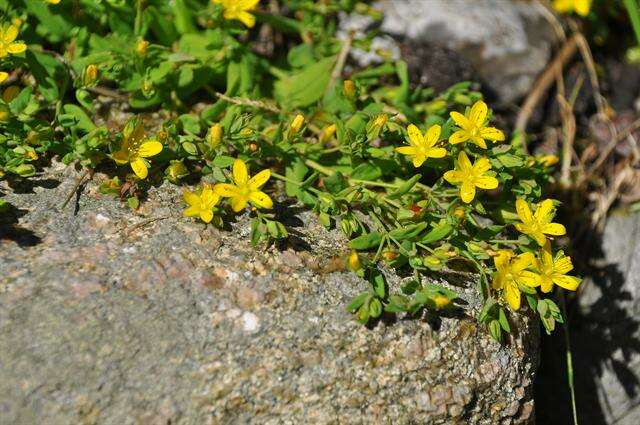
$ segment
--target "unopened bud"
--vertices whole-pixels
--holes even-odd
[[[539,158],[539,159],[541,163],[542,164],[547,167],[551,167],[559,162],[559,157],[555,155],[546,155],[544,156]]]
[[[21,91],[20,87],[13,85],[14,86],[10,86],[4,90],[2,94],[2,98],[4,102],[9,103],[18,96],[18,95]]]
[[[381,128],[386,124],[388,120],[388,116],[385,114],[380,114],[375,118],[374,123],[373,125],[376,127]]]
[[[332,124],[330,125],[325,127],[322,131],[322,133],[320,137],[320,141],[321,143],[325,143],[333,138],[337,130],[337,128],[336,124]]]
[[[299,114],[298,114],[291,123],[289,133],[289,138],[291,139],[297,135],[301,130],[305,122],[305,119],[303,115]]]
[[[433,300],[433,301],[435,305],[438,310],[446,308],[451,305],[451,300],[447,297],[443,295],[437,295],[431,299]]]
[[[171,164],[165,169],[165,174],[169,181],[173,183],[177,183],[180,179],[188,175],[188,170],[182,161],[171,161]]]
[[[148,46],[149,46],[149,42],[145,40],[140,40],[136,45],[136,53],[140,56],[144,56],[146,55]]]
[[[347,260],[347,264],[349,268],[350,269],[355,272],[356,272],[362,269],[362,265],[360,261],[358,253],[356,251],[352,251],[348,257]]]
[[[355,100],[356,96],[356,87],[354,82],[350,80],[345,80],[343,84],[343,88],[344,94],[349,100]]]
[[[97,66],[94,64],[90,64],[85,68],[84,77],[84,84],[87,85],[92,85],[96,83],[98,79],[99,74],[99,70]]]
[[[209,145],[212,150],[219,146],[222,141],[223,133],[223,128],[220,124],[216,123],[210,127],[208,136],[207,140]]]

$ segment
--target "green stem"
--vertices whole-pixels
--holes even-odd
[[[142,31],[143,7],[143,1],[145,0],[137,0],[136,15],[135,17],[134,30],[135,35],[139,37],[143,35],[141,33]]]
[[[567,371],[567,379],[570,392],[573,420],[574,425],[578,425],[578,420],[576,400],[574,376],[573,361],[570,339],[568,315],[567,316],[564,292],[560,291],[560,302],[562,309],[562,313],[564,317],[564,325],[563,323],[566,349]]]
[[[636,0],[623,0],[624,6],[626,7],[636,38],[638,44],[640,47],[640,9]]]

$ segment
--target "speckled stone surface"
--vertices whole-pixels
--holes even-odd
[[[438,326],[425,320],[382,321],[368,328],[357,324],[344,309],[350,299],[366,287],[365,282],[342,268],[346,242],[338,232],[323,230],[308,211],[285,210],[299,237],[283,246],[253,248],[248,240],[249,220],[243,216],[222,231],[181,216],[181,189],[168,184],[150,190],[148,198],[135,213],[114,197],[99,194],[97,188],[104,176],[97,175],[63,211],[59,208],[79,176],[74,170],[55,163],[29,192],[16,194],[4,184],[5,199],[14,206],[2,219],[0,241],[0,424],[79,424],[374,423],[531,423],[534,416],[532,386],[538,355],[538,326],[524,317],[512,325],[518,332],[507,344],[494,343],[474,319],[479,303],[472,284],[456,287],[468,304],[460,317],[443,318]],[[389,272],[390,283],[397,286],[399,279]]]

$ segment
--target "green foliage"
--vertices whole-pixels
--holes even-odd
[[[443,286],[424,283],[422,277],[457,272],[474,272],[485,304],[479,319],[497,341],[512,330],[500,288],[492,288],[493,258],[502,249],[537,251],[534,240],[515,231],[515,199],[538,202],[551,171],[543,159],[527,156],[517,143],[490,143],[486,150],[471,143],[448,144],[458,125],[448,114],[452,111],[468,114],[482,95],[464,81],[441,93],[410,85],[406,63],[398,61],[355,72],[345,81],[340,53],[345,46],[336,36],[336,13],[354,11],[378,16],[369,6],[349,0],[291,0],[286,16],[251,10],[260,24],[270,25],[276,35],[272,52],[265,53],[255,32],[236,19],[225,19],[222,6],[207,0],[77,1],[49,4],[40,0],[0,0],[4,23],[17,25],[28,51],[0,58],[0,70],[10,73],[0,104],[0,177],[30,178],[54,155],[66,163],[112,173],[112,178],[101,185],[100,193],[117,196],[136,210],[150,182],[166,179],[175,185],[193,179],[226,184],[237,183],[234,169],[237,158],[252,169],[271,169],[271,177],[283,181],[285,194],[315,212],[322,226],[341,229],[362,262],[356,271],[368,280],[370,289],[356,297],[346,308],[363,324],[387,314],[417,315],[454,309],[458,294]],[[460,188],[442,177],[446,171],[455,170],[461,151],[476,162],[485,157],[492,167],[487,176],[500,182],[497,191],[478,188],[471,202],[460,200]],[[421,133],[436,124],[443,128],[434,147],[447,149],[445,157],[429,157],[418,168],[395,148],[408,145],[408,124],[417,124]],[[264,213],[270,203],[263,198],[252,212],[251,240],[254,244],[286,239],[290,233],[274,214]],[[527,295],[549,331],[562,319],[552,301],[538,298],[535,290]],[[381,263],[413,276],[398,294],[389,287],[379,267]],[[358,48],[367,48],[367,41],[359,40]],[[266,191],[273,192],[276,186],[268,183]]]

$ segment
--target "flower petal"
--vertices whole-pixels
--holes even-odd
[[[523,223],[525,224],[529,223],[533,221],[533,216],[530,209],[528,203],[524,200],[519,197],[516,201],[516,208],[518,216]]]
[[[185,202],[186,203],[191,206],[199,206],[200,204],[200,197],[194,192],[185,191],[183,194],[183,198]]]
[[[454,145],[457,144],[465,142],[470,139],[469,138],[468,133],[464,130],[460,130],[455,132],[449,137],[449,143]]]
[[[541,286],[541,291],[544,293],[550,293],[553,288],[553,283],[552,279],[547,276],[541,276],[540,280]]]
[[[476,145],[483,149],[487,149],[487,145],[484,139],[480,137],[472,137],[470,140]]]
[[[521,297],[520,290],[514,282],[510,282],[505,285],[503,296],[513,310],[515,311],[519,310],[521,303]]]
[[[6,72],[4,72],[0,71],[0,83],[4,82],[8,77],[10,75]]]
[[[467,181],[466,181],[461,185],[460,192],[460,196],[463,202],[468,203],[469,203],[474,199],[476,191],[475,186],[471,183]]]
[[[2,39],[6,45],[7,44],[12,43],[17,37],[19,33],[19,31],[17,27],[13,25],[9,25],[5,30],[2,35]]]
[[[499,181],[494,177],[488,176],[485,176],[477,178],[474,181],[475,186],[479,188],[487,190],[491,190],[496,189],[499,185]]]
[[[245,185],[248,181],[249,177],[247,167],[244,161],[239,159],[235,159],[232,172],[234,183],[239,186]]]
[[[457,126],[463,129],[467,129],[471,127],[472,125],[471,121],[464,115],[458,112],[450,112],[450,116],[453,120]]]
[[[552,200],[547,199],[539,203],[537,208],[534,214],[535,219],[540,223],[550,223],[553,218],[555,209],[554,205]]]
[[[536,287],[541,285],[541,279],[539,275],[533,272],[527,270],[523,270],[520,274],[518,278],[518,283],[531,287]]]
[[[543,232],[539,231],[536,231],[529,233],[529,237],[530,236],[534,239],[535,239],[539,246],[544,246],[547,240],[546,237]]]
[[[473,170],[474,175],[479,176],[483,175],[485,172],[489,171],[492,167],[490,161],[485,157],[480,157],[474,164],[472,168]]]
[[[250,193],[249,198],[252,204],[258,207],[267,209],[271,209],[273,206],[273,202],[269,196],[263,192],[259,191],[255,191]]]
[[[441,133],[441,126],[439,125],[434,125],[430,127],[429,128],[424,136],[426,148],[427,147],[432,147],[439,141]]]
[[[425,153],[427,157],[434,158],[442,158],[446,156],[447,154],[447,150],[443,148],[429,148]]]
[[[245,10],[251,10],[255,9],[258,4],[260,0],[237,0],[238,6],[238,8]]]
[[[154,140],[150,140],[141,144],[138,150],[138,155],[142,157],[149,157],[154,156],[158,154],[163,150],[163,145],[159,142]]]
[[[395,148],[395,151],[402,154],[407,155],[415,155],[416,151],[416,148],[412,146],[401,146],[403,147],[399,147]]]
[[[473,123],[478,127],[482,127],[487,119],[488,111],[488,107],[486,103],[479,99],[472,107],[469,116],[469,120]]]
[[[511,265],[513,272],[518,273],[522,271],[531,265],[534,259],[534,255],[528,252],[527,253],[523,253],[519,255],[513,260]]]
[[[448,182],[452,184],[456,184],[461,182],[463,180],[463,176],[462,175],[459,171],[455,170],[451,170],[444,173],[443,178]]]
[[[570,257],[562,255],[560,255],[558,259],[555,261],[553,269],[556,273],[562,274],[566,274],[573,270],[573,265]]]
[[[566,234],[566,229],[564,225],[557,223],[551,223],[544,225],[542,228],[542,232],[549,235],[556,236],[561,236]]]
[[[129,157],[127,152],[123,150],[121,150],[112,154],[111,156],[118,165],[121,165],[125,164],[129,162]]]
[[[209,185],[203,189],[201,196],[202,203],[208,207],[206,208],[211,208],[218,203],[220,199],[220,195],[213,190]]]
[[[269,179],[271,175],[270,169],[266,169],[261,171],[249,180],[247,184],[251,190],[257,190],[261,188]]]
[[[27,45],[24,43],[19,42],[15,42],[10,44],[6,47],[7,51],[12,54],[18,54],[23,52],[27,50]]]
[[[213,218],[213,211],[211,210],[204,210],[200,212],[200,219],[206,223],[210,223]]]
[[[581,279],[573,276],[559,275],[552,275],[552,279],[555,284],[563,288],[571,291],[575,291],[581,283]]]
[[[413,158],[412,162],[415,168],[417,168],[421,166],[425,161],[426,160],[426,156],[424,154],[418,153],[413,157]]]
[[[238,212],[242,210],[246,207],[248,200],[246,197],[242,196],[236,196],[231,199],[231,206],[234,212]]]
[[[591,1],[593,0],[577,0],[574,7],[577,14],[583,17],[586,17],[589,13],[591,6]]]
[[[219,196],[226,197],[236,197],[238,194],[238,190],[236,186],[229,184],[223,183],[219,183],[214,186],[214,190]]]
[[[183,215],[186,217],[199,217],[200,215],[200,208],[197,206],[190,206],[183,211]]]
[[[235,18],[239,20],[246,26],[249,28],[253,28],[255,24],[256,20],[255,16],[245,11],[241,11],[236,14]]]
[[[148,170],[146,164],[142,159],[138,158],[136,159],[130,163],[132,169],[137,176],[142,180],[146,178],[148,174]]]
[[[412,124],[410,124],[407,129],[408,136],[410,145],[413,146],[423,146],[425,143],[424,138],[418,127]]]
[[[500,130],[496,128],[490,127],[486,128],[481,129],[480,133],[480,137],[484,139],[486,139],[494,141],[504,141],[505,137],[504,133]]]
[[[465,173],[469,173],[473,168],[473,167],[468,157],[464,151],[461,151],[458,156],[458,167],[461,172]]]

